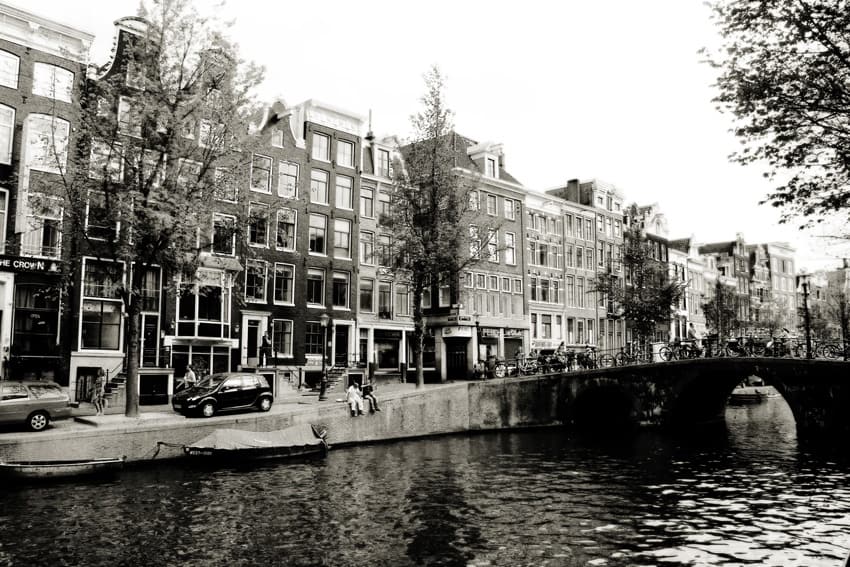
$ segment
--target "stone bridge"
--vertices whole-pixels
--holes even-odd
[[[556,381],[558,412],[563,422],[579,426],[617,426],[633,424],[650,424],[674,426],[702,423],[723,419],[728,397],[736,385],[749,376],[758,376],[778,390],[791,408],[800,436],[813,437],[827,433],[834,435],[850,433],[850,363],[842,361],[751,357],[747,358],[712,358],[599,369],[552,376]]]

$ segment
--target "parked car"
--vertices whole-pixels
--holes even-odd
[[[269,411],[273,402],[273,396],[268,382],[264,376],[258,374],[238,373],[219,373],[206,376],[194,386],[176,393],[172,398],[172,406],[175,412],[185,415],[199,415],[205,417],[211,417],[220,411],[257,408],[261,411]]]
[[[0,381],[0,424],[25,424],[33,431],[40,431],[45,429],[52,420],[64,419],[71,417],[72,406],[68,395],[58,383],[47,381],[32,380],[28,381]]]

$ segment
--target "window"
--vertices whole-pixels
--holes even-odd
[[[370,279],[361,279],[359,283],[359,307],[361,311],[370,313],[374,312],[374,280]]]
[[[282,130],[276,129],[271,133],[271,144],[273,147],[284,148],[284,134]]]
[[[486,275],[484,274],[479,273],[475,275],[476,284],[476,288],[481,289],[486,289]]]
[[[122,303],[117,294],[122,283],[122,269],[120,265],[90,260],[85,260],[84,264],[82,312],[81,317],[81,348],[86,349],[111,350],[119,350],[120,343]]]
[[[65,69],[49,64],[36,62],[33,66],[33,94],[59,100],[70,103],[72,95],[74,79],[74,73]]]
[[[337,175],[336,177],[335,192],[335,199],[336,207],[351,210],[353,207],[353,179],[345,176]]]
[[[377,153],[377,169],[376,173],[384,177],[390,177],[390,152],[386,150],[379,149]]]
[[[61,235],[63,208],[61,199],[37,194],[30,194],[30,212],[26,221],[26,229],[21,236],[21,254],[57,258],[61,257]],[[3,204],[3,220],[6,220],[6,194],[4,190],[2,194]],[[5,233],[5,224],[2,231]]]
[[[297,164],[288,162],[279,162],[278,177],[278,195],[287,198],[296,198],[298,195],[297,187],[298,183],[298,172],[299,168]]]
[[[354,166],[354,144],[351,142],[339,140],[337,143],[337,157],[336,159],[337,165],[353,168]]]
[[[565,301],[567,306],[575,306],[575,289],[574,278],[571,276],[566,276],[566,297]]]
[[[378,235],[378,244],[377,257],[378,265],[386,267],[392,267],[392,245],[390,235]]]
[[[227,169],[221,168],[216,168],[214,173],[215,193],[215,198],[219,200],[231,202],[236,202],[238,189],[236,184],[233,179],[231,174]]]
[[[438,302],[440,307],[447,307],[451,305],[451,287],[447,284],[443,283],[439,286],[438,293]]]
[[[122,145],[118,143],[111,145],[101,140],[93,140],[91,146],[91,150],[88,176],[94,179],[103,180],[105,174],[110,182],[117,183],[121,181],[122,153]]]
[[[585,307],[585,297],[584,282],[584,278],[576,278],[576,307]]]
[[[537,327],[537,314],[532,312],[531,317],[531,326],[530,324],[531,330],[531,337],[533,338],[537,338],[538,334]]]
[[[509,293],[510,293],[511,289],[511,282],[510,278],[506,277],[502,277],[502,292]]]
[[[549,256],[548,245],[543,243],[539,243],[537,250],[537,258],[535,262],[537,265],[544,266],[548,266],[548,258]]]
[[[469,236],[469,251],[470,257],[476,259],[480,257],[481,242],[479,236],[478,227],[473,225],[468,228]]]
[[[494,195],[489,195],[489,193],[486,197],[487,214],[493,216],[497,216],[497,197]]]
[[[564,257],[565,267],[573,267],[574,262],[573,257],[573,245],[565,245],[565,252]]]
[[[224,137],[224,124],[215,124],[208,120],[201,120],[199,124],[199,136],[198,145],[203,148],[213,147],[212,148],[220,149],[223,147]],[[271,165],[269,165],[270,170]]]
[[[14,316],[13,324],[14,334],[14,344],[20,355],[28,355],[38,357],[56,351],[59,325],[59,289],[41,284],[16,283],[14,287],[15,291]]]
[[[599,233],[604,233],[605,228],[605,224],[603,215],[598,213],[597,218],[597,229]]]
[[[294,300],[294,266],[289,264],[274,263],[274,283],[273,299],[275,303],[286,303],[291,304]]]
[[[323,328],[319,322],[307,322],[305,334],[305,354],[310,355],[324,355],[325,328]]]
[[[360,232],[360,262],[363,264],[370,265],[374,264],[374,234],[370,232]]]
[[[575,250],[576,255],[575,256],[575,264],[576,268],[581,269],[585,268],[584,267],[583,257],[584,249],[578,245]]]
[[[310,199],[312,203],[328,204],[328,173],[321,170],[311,170],[311,178]]]
[[[27,118],[27,135],[26,146],[27,164],[31,168],[54,173],[61,173],[65,168],[67,161],[70,124],[65,120],[47,115],[39,114],[30,114]]]
[[[513,280],[513,293],[516,294],[522,294],[523,292],[523,286],[521,278],[517,278]]]
[[[276,248],[280,250],[295,250],[296,246],[296,222],[297,214],[295,210],[287,208],[277,210],[277,225]]]
[[[117,115],[119,131],[123,134],[137,137],[141,137],[141,120],[134,101],[130,98],[122,96],[119,99],[118,113]]]
[[[590,219],[584,219],[585,221],[585,239],[588,240],[592,240],[593,238],[593,221]]]
[[[488,261],[496,263],[500,262],[499,261],[498,246],[498,232],[494,229],[488,229],[487,244],[488,257]]]
[[[271,336],[272,348],[275,356],[292,357],[293,322],[290,320],[274,319],[272,326],[272,338]]]
[[[516,216],[514,201],[506,198],[504,201],[504,214],[506,219],[511,220],[515,220]]]
[[[15,124],[15,109],[11,107],[0,104],[0,163],[7,164],[11,164],[12,148]],[[0,73],[2,73],[2,67],[0,67]],[[5,53],[0,50],[0,54]],[[2,57],[0,57],[0,62],[2,62]]]
[[[486,158],[485,174],[487,177],[496,178],[496,160],[492,158]]]
[[[189,187],[198,183],[201,174],[202,164],[196,161],[180,158],[178,161],[178,169],[176,183],[181,188]]]
[[[540,319],[541,319],[541,338],[548,339],[552,337],[552,326],[551,315],[543,314]]]
[[[565,215],[564,219],[565,227],[565,236],[573,236],[573,217],[570,215]]]
[[[18,57],[8,52],[0,50],[0,85],[12,88],[16,90],[18,86],[19,70],[19,64],[20,62]]]
[[[347,272],[338,272],[333,272],[332,287],[332,305],[335,307],[349,309],[349,304],[350,274]]]
[[[272,164],[272,159],[265,156],[255,154],[252,159],[251,174],[251,190],[266,193],[270,193],[270,184]]]
[[[86,215],[86,233],[91,239],[110,240],[115,238],[117,234],[118,224],[115,218],[118,209],[117,204],[113,200],[117,197],[112,196],[113,203],[108,203],[106,194],[99,192],[91,191],[88,197]]]
[[[368,187],[361,187],[360,194],[360,213],[362,217],[372,218],[374,215],[374,188]]]
[[[421,307],[424,309],[430,309],[432,306],[432,291],[430,279],[429,277],[427,280],[423,282],[423,286],[421,300]],[[472,275],[469,273],[466,274],[468,280],[471,280]]]
[[[230,278],[221,270],[199,269],[196,277],[198,281],[185,282],[181,285],[178,297],[178,313],[177,336],[199,336],[225,338],[229,336],[230,291],[229,286]]]
[[[309,221],[309,252],[319,254],[326,254],[326,243],[327,217],[319,214],[310,214]]]
[[[249,209],[248,243],[253,246],[259,246],[264,247],[268,245],[268,225],[269,207],[263,204],[251,203]]]
[[[132,60],[128,60],[126,68],[125,79],[125,84],[128,86],[141,89],[145,86],[145,65]]]
[[[396,298],[395,307],[396,311],[396,315],[405,316],[410,316],[410,299],[409,288],[405,285],[397,284],[395,288]]]
[[[477,211],[480,207],[479,194],[477,191],[469,191],[469,209],[473,211]]]
[[[324,305],[324,271],[320,269],[312,269],[308,269],[307,280],[307,303],[318,305]]]
[[[488,278],[488,290],[493,291],[499,291],[499,280],[498,276],[490,275]]]
[[[392,301],[391,292],[392,284],[388,282],[379,282],[378,291],[378,317],[381,319],[392,319]]]
[[[351,221],[344,219],[334,219],[334,256],[338,258],[351,258]]]
[[[615,219],[614,224],[614,236],[617,237],[621,236],[621,222]]]
[[[267,264],[263,261],[249,261],[246,268],[245,293],[245,297],[246,301],[255,302],[266,302],[266,290]]]
[[[314,159],[325,161],[330,161],[330,141],[329,136],[317,133],[313,133],[313,140],[311,156]]]
[[[213,227],[212,252],[218,254],[233,255],[235,252],[235,230],[236,218],[232,216],[218,213],[213,213]]]
[[[379,216],[386,216],[390,215],[391,211],[391,204],[389,192],[381,190],[378,195],[378,212]]]
[[[505,263],[509,265],[516,265],[516,238],[514,233],[505,232]]]

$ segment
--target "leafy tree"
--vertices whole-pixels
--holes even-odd
[[[828,291],[826,301],[826,310],[831,319],[838,324],[842,343],[845,361],[850,355],[850,295],[844,289],[833,289]]]
[[[78,270],[82,256],[93,256],[103,263],[95,284],[122,300],[126,319],[126,416],[138,416],[138,381],[140,313],[151,294],[152,274],[161,271],[164,282],[154,282],[176,292],[178,279],[194,283],[201,253],[231,238],[242,221],[212,227],[216,199],[225,197],[236,180],[247,178],[252,137],[245,126],[257,110],[252,94],[262,77],[262,70],[239,60],[236,47],[225,39],[223,25],[198,13],[188,0],[154,0],[139,10],[143,18],[131,23],[138,30],[118,64],[122,72],[108,72],[84,85],[75,159],[63,173],[61,187],[51,195],[46,185],[41,192],[46,200],[60,198],[64,204],[63,235],[72,242],[69,263]]]
[[[738,320],[738,296],[734,288],[724,285],[719,279],[715,285],[712,296],[705,302],[701,306],[703,310],[708,328],[720,337],[724,336],[731,330],[738,328],[741,324]]]
[[[425,76],[426,91],[421,99],[422,109],[410,118],[414,132],[409,142],[402,149],[404,164],[396,164],[390,212],[381,222],[391,230],[398,270],[407,277],[412,293],[414,332],[411,346],[416,370],[417,387],[424,385],[423,360],[425,330],[422,303],[423,292],[440,283],[456,287],[457,276],[463,268],[479,260],[487,249],[487,239],[470,244],[470,225],[476,223],[480,234],[492,234],[485,225],[476,220],[479,216],[470,203],[470,194],[476,186],[478,176],[457,172],[455,168],[457,153],[452,123],[452,112],[445,106],[443,77],[435,66]],[[469,255],[462,253],[470,246],[476,246],[476,253]]]
[[[591,289],[613,301],[618,306],[617,317],[625,319],[637,338],[638,343],[643,343],[652,337],[658,324],[669,324],[672,309],[679,301],[685,290],[684,283],[671,281],[667,264],[654,254],[652,244],[634,223],[624,231],[624,240],[622,260],[625,277],[625,282],[614,272],[599,273]],[[630,215],[634,218],[636,209],[633,204]]]
[[[772,336],[779,330],[787,326],[787,307],[783,298],[774,298],[762,303],[752,302],[749,310],[751,326],[767,330],[768,336]],[[723,327],[727,330],[734,327]]]
[[[800,0],[781,2],[770,0],[718,0],[711,3],[723,42],[718,51],[707,56],[720,73],[717,83],[719,94],[715,100],[720,109],[732,113],[736,119],[734,131],[744,145],[732,158],[742,164],[767,164],[767,175],[778,184],[766,201],[786,210],[784,221],[797,214],[820,222],[825,214],[838,212],[845,219],[850,198],[850,69],[850,0]]]

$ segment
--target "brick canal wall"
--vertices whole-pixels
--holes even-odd
[[[467,382],[430,386],[421,390],[391,393],[380,401],[382,412],[351,418],[344,403],[279,403],[268,413],[253,412],[218,416],[210,419],[184,418],[178,415],[148,414],[138,419],[113,418],[95,427],[76,424],[39,433],[21,432],[0,435],[0,460],[26,460],[107,457],[126,455],[129,461],[148,461],[179,457],[183,454],[178,447],[158,446],[159,441],[179,445],[190,444],[218,428],[232,428],[253,431],[270,431],[301,423],[309,423],[327,429],[330,444],[338,446],[443,434],[559,424],[558,402],[562,381],[555,377],[530,377],[476,382]]]

